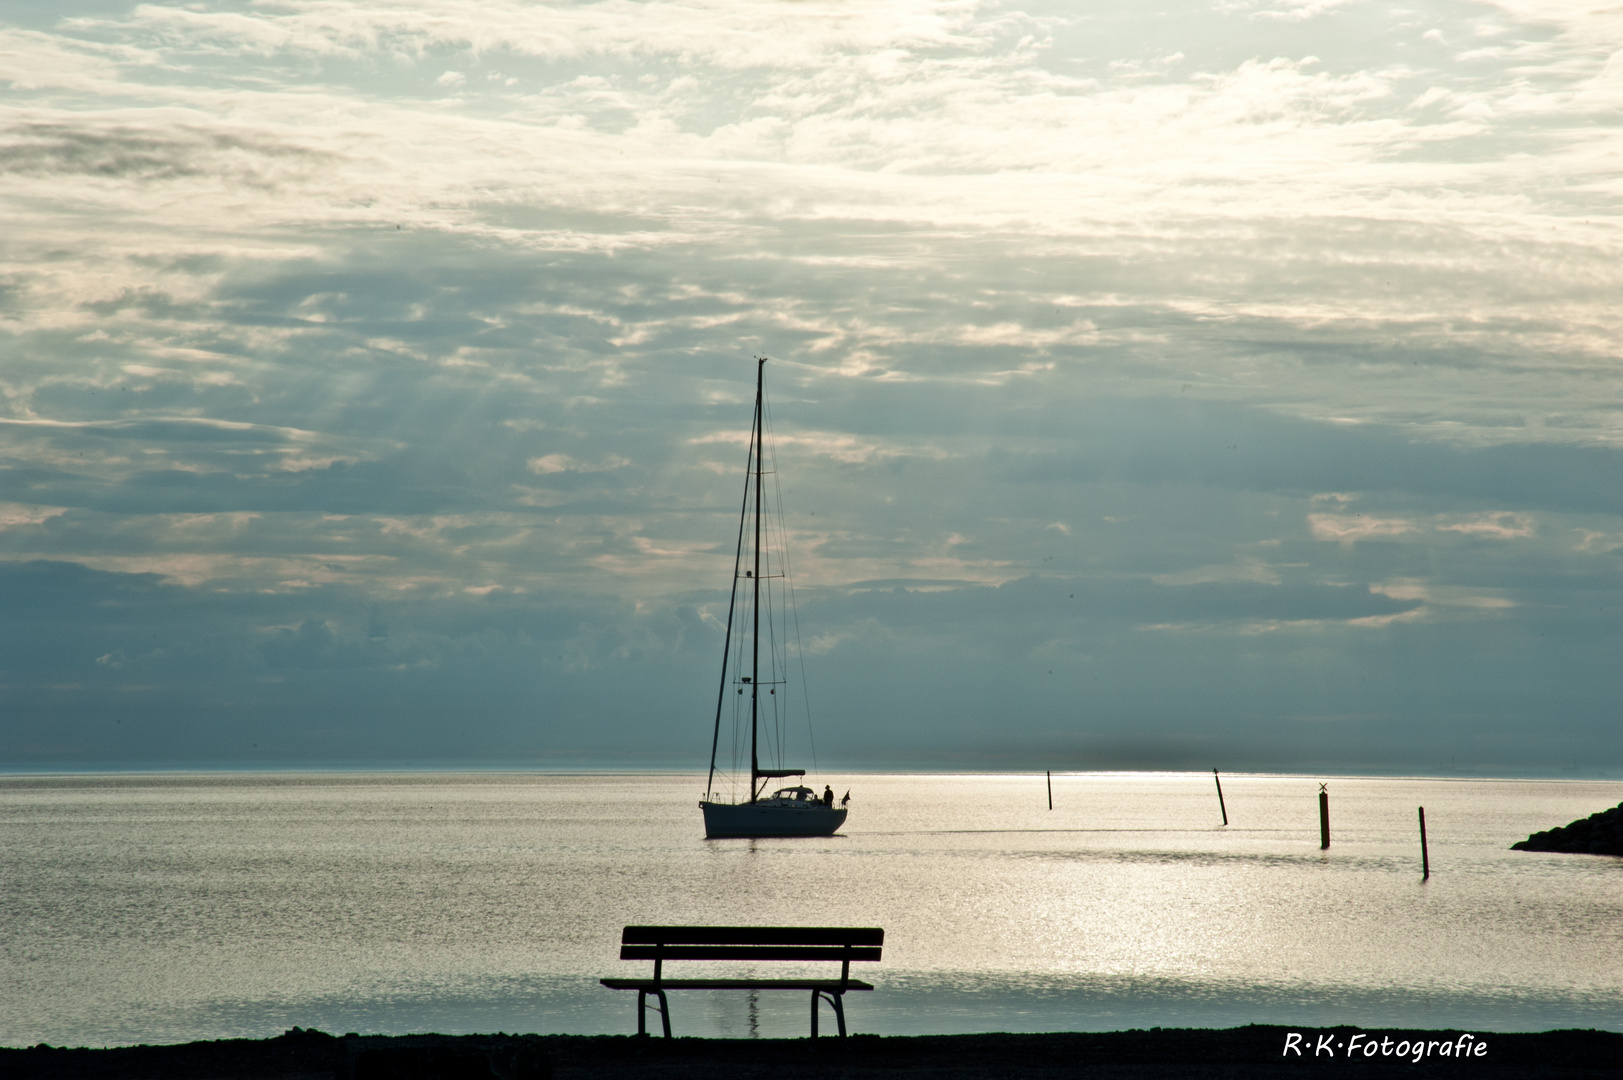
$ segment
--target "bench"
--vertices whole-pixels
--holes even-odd
[[[687,989],[794,989],[811,991],[811,1037],[818,1037],[819,1001],[826,1000],[833,1007],[840,1037],[847,1036],[842,999],[845,992],[873,990],[871,984],[850,978],[850,964],[854,961],[880,961],[884,931],[876,928],[801,927],[636,926],[626,926],[622,932],[621,960],[653,960],[653,979],[603,978],[601,984],[612,989],[637,990],[638,1036],[646,1036],[647,996],[657,997],[665,1037],[672,1037],[666,990]],[[840,978],[761,979],[715,978],[671,979],[664,977],[664,962],[673,960],[802,961],[838,961],[841,965]]]

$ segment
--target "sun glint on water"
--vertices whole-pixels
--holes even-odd
[[[632,1032],[632,1000],[596,984],[601,975],[638,974],[616,959],[619,930],[627,923],[735,923],[884,926],[885,961],[862,973],[879,987],[848,1002],[852,1030],[890,1034],[1230,1025],[1257,1022],[1514,1030],[1619,1026],[1623,868],[1616,859],[1510,852],[1509,843],[1619,801],[1617,783],[1387,779],[1331,779],[1332,847],[1320,851],[1316,777],[1223,776],[1229,826],[1222,826],[1210,775],[1083,774],[1055,776],[1051,811],[1042,775],[842,775],[830,778],[853,791],[852,827],[830,838],[705,841],[692,811],[703,775],[371,774],[177,775],[0,778],[0,979],[0,1044],[98,1045],[276,1034],[294,1025],[340,1032]],[[673,994],[676,1034],[804,1036],[801,995]],[[1415,808],[1427,807],[1432,877],[1422,882]]]

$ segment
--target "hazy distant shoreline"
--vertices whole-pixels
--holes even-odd
[[[1158,1078],[1390,1074],[1536,1078],[1611,1077],[1623,1052],[1623,1033],[1584,1031],[1529,1033],[1315,1029],[1256,1025],[1222,1030],[1158,1029],[1095,1033],[994,1034],[793,1039],[640,1039],[632,1036],[486,1035],[335,1036],[296,1028],[275,1038],[100,1049],[0,1048],[0,1072],[17,1080],[77,1080],[218,1077],[361,1080],[374,1076],[498,1077],[502,1080],[727,1077],[731,1080],[793,1076],[952,1078],[1103,1076]],[[1428,1052],[1420,1062],[1394,1056],[1399,1047],[1423,1044]],[[1459,1057],[1438,1052],[1444,1046],[1482,1049]]]

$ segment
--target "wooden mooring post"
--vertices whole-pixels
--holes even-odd
[[[1051,771],[1045,771],[1045,775],[1047,780],[1048,809],[1053,810],[1052,793],[1052,788]]]
[[[1321,850],[1327,850],[1330,846],[1328,798],[1326,784],[1321,783],[1318,799],[1319,803],[1320,830],[1321,836]]]
[[[1223,824],[1225,827],[1228,823],[1218,770],[1214,767],[1212,770],[1216,784]]]
[[[1429,880],[1429,856],[1427,846],[1426,827],[1424,807],[1418,807],[1419,826],[1422,851],[1423,875],[1423,880]]]

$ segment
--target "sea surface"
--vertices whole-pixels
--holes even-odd
[[[1267,1023],[1505,1030],[1623,1027],[1623,859],[1509,851],[1512,841],[1620,802],[1619,782],[1330,778],[1331,848],[1320,851],[1316,776],[1224,775],[1225,828],[1211,774],[1064,774],[1053,777],[1051,810],[1044,775],[831,775],[817,778],[853,795],[845,830],[829,839],[705,841],[697,805],[703,776],[401,773],[176,774],[0,776],[0,1045],[114,1045],[277,1034],[294,1025],[337,1033],[478,1032],[618,1033],[635,1031],[634,994],[601,988],[598,977],[642,974],[648,965],[617,960],[618,934],[625,923],[859,925],[886,929],[884,961],[855,970],[879,989],[846,997],[852,1030],[890,1034],[1087,1030]],[[677,1035],[786,1037],[807,1033],[808,994],[673,993]],[[1426,807],[1432,876],[1423,882],[1416,808]]]

